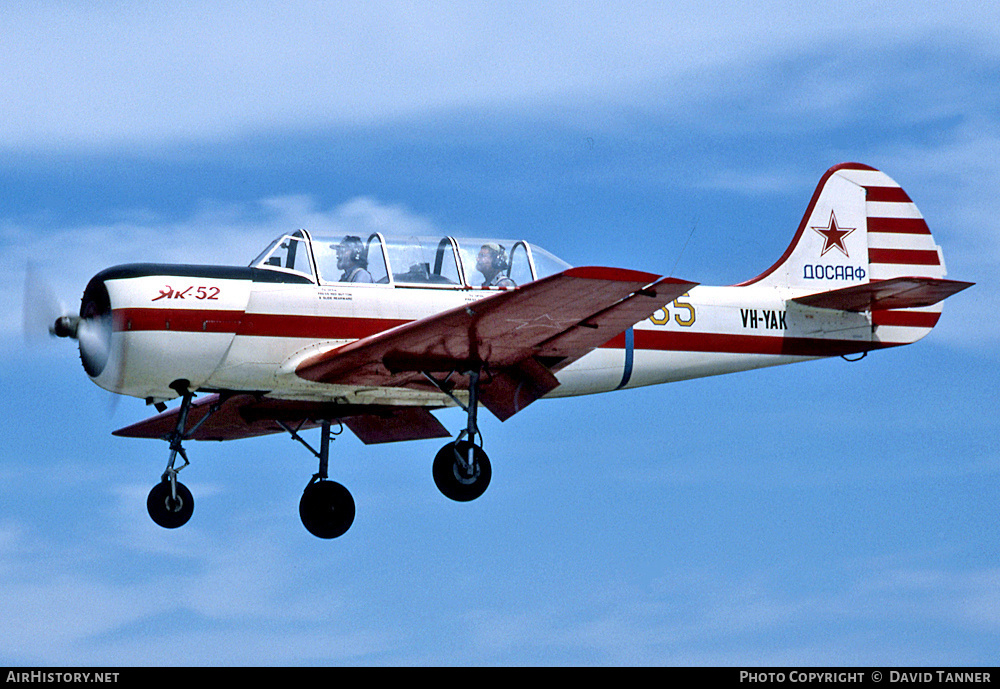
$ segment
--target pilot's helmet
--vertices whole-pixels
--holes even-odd
[[[341,243],[336,247],[338,256],[347,256],[352,262],[356,263],[367,264],[367,253],[366,248],[360,237],[354,236],[345,236]]]
[[[491,267],[495,270],[499,271],[504,270],[508,267],[508,259],[505,248],[499,244],[494,242],[490,242],[482,245],[481,250],[487,250],[492,257],[492,262]]]

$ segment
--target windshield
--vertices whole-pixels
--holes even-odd
[[[301,230],[277,239],[250,265],[262,268],[318,277],[321,283],[349,282],[358,285],[389,285],[443,288],[509,289],[565,270],[571,266],[540,247],[521,240],[497,239],[458,239],[451,237],[387,237],[375,232],[365,237],[356,235],[313,237]]]
[[[260,254],[251,262],[251,266],[300,275],[313,279],[314,273],[311,260],[308,234],[303,230],[299,230],[293,233],[277,238]]]

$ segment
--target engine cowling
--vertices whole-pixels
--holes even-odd
[[[238,330],[248,301],[252,283],[251,269],[204,266],[129,264],[106,269],[90,280],[82,299],[77,334],[84,369],[95,383],[110,391],[142,398],[165,399],[176,397],[175,381],[186,380],[194,390],[205,383],[223,360]]]

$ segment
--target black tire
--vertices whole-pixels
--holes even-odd
[[[461,502],[468,502],[481,496],[489,485],[492,473],[489,458],[481,448],[467,441],[459,441],[445,446],[438,452],[434,460],[432,470],[435,483],[442,494],[450,499]],[[463,471],[456,455],[461,452],[463,457],[470,447],[474,448],[475,473],[470,476]]]
[[[193,514],[194,504],[193,497],[190,491],[180,482],[176,482],[176,499],[172,498],[170,482],[164,481],[152,487],[147,499],[147,510],[153,521],[161,527],[171,529],[180,527],[187,523]]]
[[[299,507],[300,517],[305,528],[316,537],[327,539],[337,538],[345,533],[354,521],[356,509],[354,500],[350,492],[339,483],[324,480],[311,482],[303,492]]]

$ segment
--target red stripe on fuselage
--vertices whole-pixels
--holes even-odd
[[[113,310],[114,331],[162,331],[169,330],[191,332],[236,332],[244,315],[243,311],[226,310],[175,309],[135,308]]]
[[[782,355],[813,357],[836,356],[870,350],[886,346],[882,343],[863,341],[791,337],[700,333],[663,332],[645,330],[634,330],[635,350],[743,354]]]
[[[221,332],[259,337],[284,337],[326,339],[354,339],[369,336],[402,324],[409,321],[394,319],[369,319],[342,317],[252,313],[240,311],[218,311],[194,309],[173,309],[131,308],[114,310],[115,330],[130,331]]]
[[[254,337],[287,337],[317,339],[358,339],[370,336],[408,322],[403,320],[320,316],[262,314],[233,311],[134,308],[115,310],[115,330],[125,331],[196,332],[224,332]],[[888,345],[864,341],[709,333],[682,333],[635,329],[634,335],[635,350],[805,356],[812,357],[833,356],[864,351]],[[886,311],[882,325],[916,325],[932,327],[931,318],[938,314],[916,314]],[[624,349],[626,337],[621,333],[601,347]]]
[[[285,315],[246,313],[238,334],[250,336],[310,338],[319,339],[359,339],[411,322],[406,320],[323,316]]]
[[[872,312],[872,321],[873,325],[880,326],[884,325],[923,328],[933,328],[937,323],[940,317],[940,312],[903,311],[883,310],[877,310]]]

